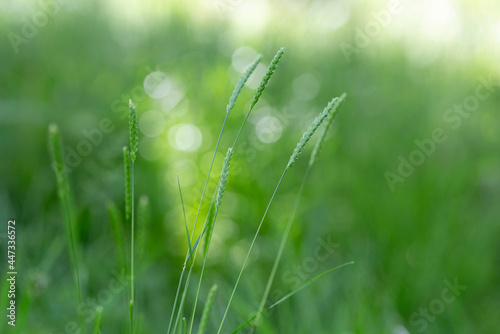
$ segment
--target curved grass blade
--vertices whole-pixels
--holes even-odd
[[[280,304],[297,293],[304,289],[310,285],[315,281],[341,268],[355,263],[353,261],[337,266],[326,271],[320,274],[309,280],[298,288],[294,290],[273,304],[259,313],[255,315],[240,326],[236,330],[231,333],[235,334],[239,332],[259,316],[265,312],[271,309]]]
[[[96,315],[94,321],[93,334],[101,334],[102,326],[102,316],[103,308],[102,306],[98,306],[95,311],[96,311]]]
[[[114,202],[109,202],[106,206],[111,227],[112,232],[113,240],[115,244],[115,250],[118,261],[119,268],[121,272],[125,273],[127,266],[125,244],[125,234],[120,215],[118,208]]]

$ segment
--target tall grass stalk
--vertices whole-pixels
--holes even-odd
[[[313,165],[326,138],[327,133],[338,110],[347,95],[345,93],[336,99],[326,120],[323,128],[316,142],[310,157],[309,163],[298,192],[286,227],[280,243],[279,247],[264,293],[259,306],[253,329],[257,326],[261,313],[264,309],[275,275],[280,262],[283,251],[298,207],[301,199],[304,188],[310,174]]]
[[[226,113],[219,135],[212,158],[205,182],[198,208],[190,238],[190,242],[192,243],[201,208],[214,163],[216,155],[228,117],[235,105],[241,91],[250,76],[261,61],[262,57],[260,54],[246,69],[244,73],[236,85],[229,100],[229,102],[226,108]],[[182,284],[187,262],[191,257],[192,254],[196,252],[197,246],[196,244],[193,249],[190,248],[187,252],[181,273],[173,306],[169,323],[167,334],[171,332],[174,316],[176,312],[178,299]],[[190,273],[194,264],[192,260],[190,268],[190,271],[186,280],[185,290],[189,284]]]
[[[220,333],[223,327],[224,323],[226,317],[238,286],[252,250],[271,205],[278,190],[286,174],[289,169],[299,157],[306,145],[322,123],[329,114],[334,105],[336,99],[335,97],[314,120],[307,130],[304,133],[293,152],[277,184],[254,236],[234,286],[217,333]]]
[[[242,130],[248,119],[254,107],[258,102],[270,79],[274,73],[284,52],[284,48],[280,48],[268,67],[252,99],[249,110],[239,130],[232,147],[234,149]],[[174,327],[174,333],[180,316],[180,310],[182,307],[189,285],[191,275],[194,265],[194,260],[197,254],[196,251],[197,247],[195,246],[192,252],[194,255],[193,261],[189,270],[179,308],[179,310]],[[207,215],[202,231],[198,240],[202,237],[203,233],[206,233],[207,229],[207,224],[210,220]],[[239,92],[244,84],[244,80],[240,80],[240,81],[235,88],[235,92]],[[234,91],[230,100],[229,107],[237,100],[233,96],[235,96]],[[243,77],[246,81],[250,75],[248,69]],[[222,132],[222,129],[216,147],[217,150]],[[212,202],[214,204],[216,194],[213,195]],[[250,67],[250,69],[254,68],[255,62]],[[197,217],[201,206],[201,202],[198,210]],[[206,187],[206,183],[203,193],[204,194]],[[223,129],[225,125],[225,121],[224,120]],[[260,62],[260,55],[258,59]],[[195,227],[196,225],[196,219],[195,221]],[[210,168],[211,171],[212,164]],[[193,232],[194,234],[194,227]]]
[[[138,126],[136,110],[135,106],[131,100],[129,100],[129,134],[130,138],[129,142],[130,146],[130,151],[126,148],[124,148],[124,160],[126,175],[125,179],[126,185],[126,202],[128,202],[130,206],[130,211],[126,210],[126,212],[130,214],[131,224],[130,274],[130,289],[129,312],[130,334],[134,333],[134,300],[135,286],[134,282],[135,270],[134,266],[135,258],[135,219],[134,190],[135,186],[134,181],[134,172],[135,162],[138,150]]]
[[[49,124],[49,131],[48,141],[51,158],[51,164],[55,174],[57,185],[58,195],[61,205],[66,228],[70,258],[75,286],[75,292],[77,299],[77,307],[83,305],[82,298],[82,292],[80,280],[77,250],[76,228],[74,224],[73,217],[71,195],[71,190],[67,176],[63,157],[61,140],[59,131],[57,125],[53,124]],[[84,333],[86,332],[85,323],[81,314],[79,312],[79,319],[82,330]]]
[[[102,326],[102,318],[103,308],[102,306],[98,306],[96,309],[96,315],[94,321],[94,323],[93,334],[101,334]]]
[[[209,218],[207,229],[205,236],[205,240],[203,256],[203,262],[197,289],[195,297],[195,300],[191,316],[189,333],[191,333],[193,327],[197,304],[200,292],[208,255],[208,251],[212,236],[215,225],[216,218],[220,207],[228,178],[230,163],[232,158],[233,152],[233,148],[228,148],[224,161],[220,178],[217,189],[216,195],[216,199],[214,208],[213,212],[213,218]]]

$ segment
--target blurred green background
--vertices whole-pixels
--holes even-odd
[[[12,330],[2,314],[1,333],[74,333],[64,327],[77,319],[65,230],[47,148],[47,129],[51,121],[59,125],[72,169],[70,177],[77,209],[84,301],[89,308],[95,300],[104,306],[103,333],[125,333],[127,326],[126,289],[105,299],[99,297],[117,272],[117,259],[105,205],[110,200],[123,207],[122,146],[127,144],[127,100],[133,98],[140,117],[140,142],[136,173],[136,193],[151,197],[152,217],[145,256],[139,263],[137,305],[144,333],[165,333],[187,245],[176,178],[178,172],[191,228],[229,96],[243,69],[261,52],[265,59],[250,79],[228,121],[209,186],[209,196],[214,192],[225,151],[235,136],[257,84],[277,49],[283,45],[287,51],[242,135],[218,219],[202,290],[202,301],[213,283],[219,286],[207,332],[215,333],[245,254],[279,176],[301,134],[332,97],[349,94],[308,182],[272,291],[282,295],[326,269],[352,260],[357,263],[322,279],[264,317],[259,333],[497,333],[500,326],[500,135],[499,104],[500,7],[496,1],[423,1],[419,2],[287,0],[277,1],[210,0],[206,1],[3,1],[0,5],[0,188],[2,268],[6,268],[6,219],[17,219],[18,323]],[[285,180],[266,220],[223,331],[230,332],[256,311],[294,199],[307,165],[310,146]],[[315,251],[325,240],[335,245],[332,253],[318,261]],[[454,295],[442,292],[454,282],[467,287]],[[187,306],[194,301],[191,288]],[[1,271],[4,290],[6,269]],[[440,143],[432,139],[440,131]],[[98,130],[104,122],[109,131]],[[196,266],[194,283],[201,269]]]

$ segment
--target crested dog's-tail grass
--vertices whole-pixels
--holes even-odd
[[[316,117],[312,123],[304,133],[293,152],[277,184],[258,227],[251,243],[231,294],[217,333],[220,333],[222,329],[233,298],[236,291],[252,250],[268,212],[286,173],[293,164],[298,158],[306,145],[326,118],[333,107],[336,99],[333,99],[323,111]]]
[[[67,175],[65,168],[64,160],[60,135],[58,127],[54,124],[49,124],[48,141],[52,167],[55,174],[59,200],[61,204],[62,212],[65,222],[70,256],[76,293],[77,307],[83,304],[82,291],[80,280],[79,268],[77,252],[78,252],[76,231],[75,222],[73,218],[73,212],[71,196],[71,190]],[[85,323],[79,312],[80,323],[83,331],[85,332]]]
[[[301,199],[304,188],[310,174],[313,165],[326,138],[329,129],[336,115],[339,108],[343,102],[347,94],[343,93],[339,98],[336,98],[324,109],[329,111],[321,131],[311,154],[308,166],[295,200],[293,206],[290,216],[279,246],[271,272],[266,285],[264,293],[259,306],[253,328],[257,326],[261,314],[263,310],[273,282],[289,234],[293,220]]]
[[[209,220],[207,223],[207,229],[205,233],[205,240],[203,256],[203,262],[197,289],[195,297],[195,300],[191,316],[190,327],[190,333],[193,327],[196,310],[198,299],[200,293],[202,280],[204,275],[208,253],[209,246],[211,241],[212,235],[214,229],[217,216],[222,200],[228,179],[229,172],[231,160],[233,155],[233,148],[228,148],[223,164],[222,170],[217,189],[216,193],[215,202],[213,213],[213,218],[209,218]]]
[[[209,209],[200,232],[195,231],[215,159],[228,118],[244,86],[262,59],[260,55],[249,65],[235,86],[226,108],[226,112],[207,175],[191,232],[188,225],[180,181],[177,175],[178,186],[188,245],[179,280],[168,327],[167,334],[175,333],[192,334],[209,250],[229,176],[231,162],[241,133],[250,115],[257,104],[276,70],[284,53],[284,48],[280,48],[274,56],[251,99],[248,110],[234,139],[233,145],[227,150],[217,187],[211,198]],[[149,227],[151,219],[151,207],[149,198],[145,195],[139,198],[137,211],[137,235],[135,224],[134,169],[138,151],[138,119],[135,105],[129,100],[129,144],[123,148],[124,169],[125,216],[127,223],[130,219],[130,262],[127,267],[126,240],[120,211],[112,201],[106,205],[108,213],[120,271],[129,273],[129,290],[128,301],[129,333],[134,334],[142,331],[140,308],[136,306],[135,294],[142,296],[141,290],[135,288],[135,262],[143,263]],[[295,201],[274,262],[257,314],[232,333],[237,333],[253,321],[257,324],[261,314],[281,303],[323,276],[347,264],[333,268],[311,279],[266,309],[264,307],[278,267],[305,184],[338,109],[345,98],[344,93],[341,97],[333,99],[314,120],[304,133],[295,147],[276,185],[251,242],[227,303],[217,333],[221,332],[249,258],[274,199],[287,172],[299,158],[305,147],[322,124],[325,125],[313,149],[306,172]],[[49,144],[54,172],[56,176],[58,194],[62,205],[70,249],[70,253],[79,306],[83,304],[77,262],[75,228],[72,219],[70,188],[65,170],[59,131],[55,125],[50,125],[49,130]],[[184,315],[186,298],[198,252],[202,254],[203,260],[191,313]],[[213,285],[208,293],[198,327],[198,334],[204,334],[207,330],[209,316],[212,309],[218,285]],[[99,307],[94,310],[96,314],[92,334],[101,333],[103,308]],[[189,261],[189,269],[184,283],[184,275]],[[203,249],[198,247],[203,243]],[[84,326],[82,333],[86,333]]]
[[[129,304],[129,313],[130,333],[133,334],[135,329],[134,326],[134,312],[135,274],[135,270],[134,266],[135,262],[135,209],[134,191],[135,187],[134,180],[134,170],[138,149],[138,125],[136,108],[131,99],[129,101],[129,149],[124,148],[124,155],[126,191],[126,208],[129,205],[126,211],[130,216],[131,223],[130,258],[130,281]]]
[[[191,234],[190,242],[192,243],[201,208],[206,191],[211,172],[225,127],[228,118],[231,111],[234,107],[241,91],[250,76],[254,71],[259,63],[261,62],[262,56],[260,55],[246,68],[244,73],[236,85],[229,100],[229,102],[226,108],[226,113],[218,138],[207,175],[198,208]],[[196,242],[194,247],[188,250],[186,256],[181,273],[174,302],[168,327],[167,334],[171,333],[172,326],[174,325],[174,317],[177,309],[177,302],[181,288],[185,271],[187,261],[192,258],[191,254],[195,252],[198,246],[198,242]],[[189,287],[190,277],[194,263],[192,260],[186,281],[184,291]],[[206,229],[204,227],[198,239],[199,241]]]
[[[273,58],[264,75],[252,99],[249,110],[246,115],[242,123],[231,148],[234,150],[239,138],[246,123],[253,109],[259,100],[266,87],[275,71],[284,53],[284,48],[280,48],[276,54]],[[212,234],[208,232],[207,224],[213,219],[209,219],[210,213],[214,214],[216,210],[209,210],[204,226],[200,235],[200,239],[204,232],[205,233]],[[194,264],[194,260],[193,260],[188,276],[185,287],[182,300],[181,298],[181,306],[183,303],[184,297],[186,292],[189,285],[189,281],[191,273],[193,269]],[[216,192],[212,199],[212,203],[216,203],[218,196],[218,192]],[[220,135],[218,143],[217,141],[216,150],[217,150],[220,139]],[[209,243],[205,242],[206,248]],[[252,64],[249,68],[253,68]],[[249,78],[245,74],[244,77]],[[258,58],[260,62],[260,55]],[[237,88],[240,84],[238,82]],[[191,328],[193,324],[191,321]],[[174,332],[176,327],[174,325]],[[235,92],[237,89],[235,87]],[[223,126],[224,128],[225,120]],[[178,315],[177,319],[180,317]],[[209,171],[210,173],[211,167]],[[204,194],[205,188],[203,192]],[[194,248],[196,249],[196,245]]]
[[[255,92],[251,101],[249,109],[242,123],[233,143],[232,147],[235,148],[236,144],[247,121],[250,115],[260,98],[277,68],[280,61],[285,51],[282,46],[277,52],[273,58],[264,75],[260,82],[258,87]]]

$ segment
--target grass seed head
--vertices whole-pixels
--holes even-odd
[[[129,100],[129,123],[130,145],[130,155],[132,163],[134,163],[136,159],[136,155],[138,150],[138,124],[137,117],[136,108],[132,101],[133,100]]]

